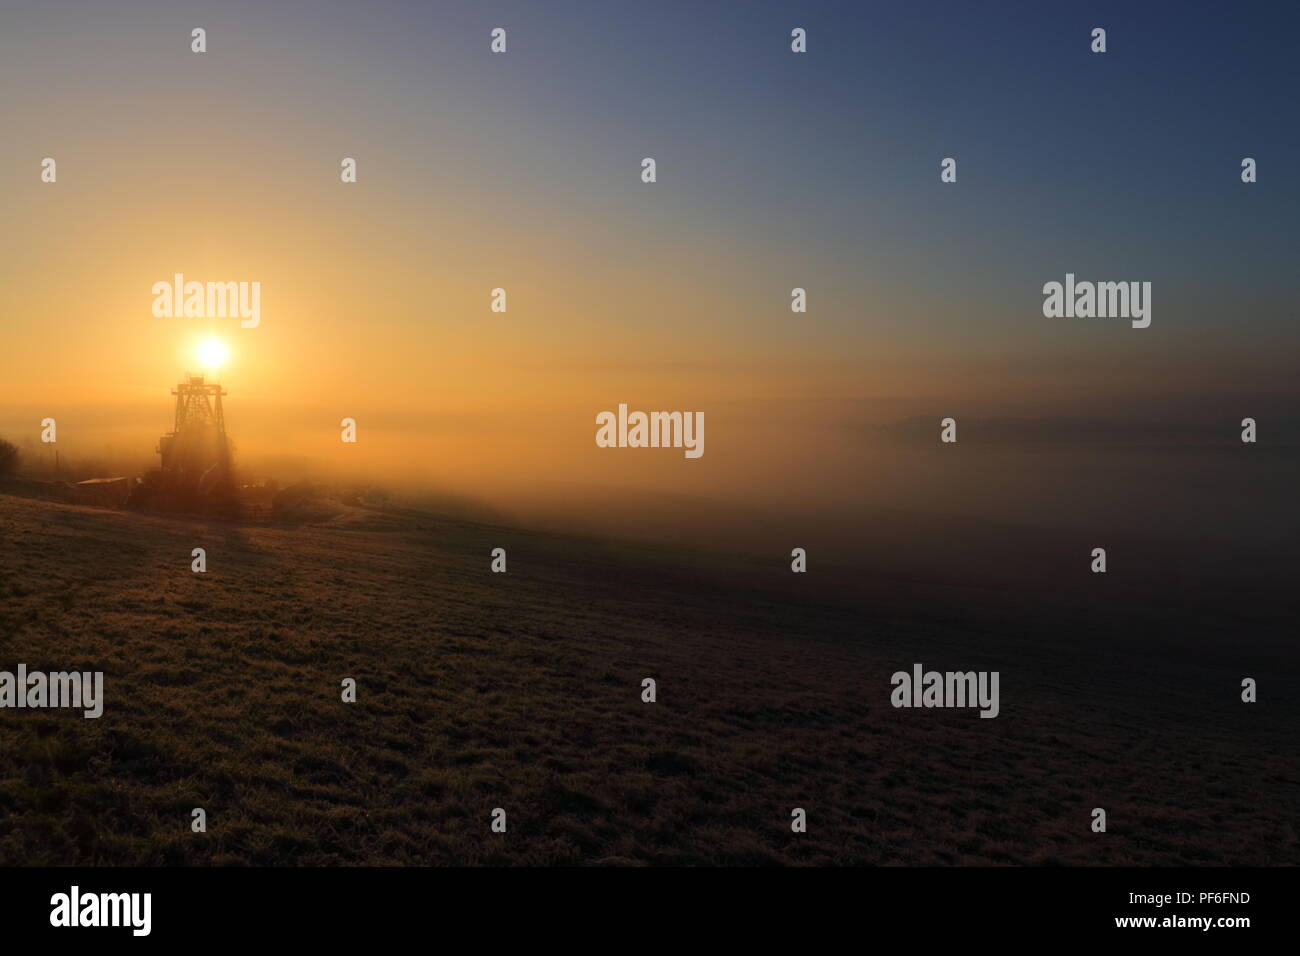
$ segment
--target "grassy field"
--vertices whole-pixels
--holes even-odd
[[[350,864],[1284,864],[1300,860],[1297,671],[1290,608],[1193,608],[1177,599],[1115,602],[1102,593],[1052,594],[793,575],[783,554],[767,560],[657,550],[355,508],[319,523],[288,527],[133,514],[0,494],[0,669],[104,670],[106,711],[97,721],[66,711],[0,710],[0,864],[291,865]],[[1001,671],[1001,717],[982,721],[974,711],[891,709],[889,675],[918,661],[935,668]],[[1260,680],[1260,703],[1240,703],[1239,680]],[[490,574],[489,551],[507,548],[509,572]],[[1109,832],[1090,833],[1090,811],[1107,808]],[[808,833],[791,833],[790,808],[807,809]],[[658,703],[641,702],[641,678],[658,680]],[[207,549],[208,573],[190,572],[193,547]],[[208,833],[190,832],[193,807],[207,809]],[[489,832],[494,807],[508,811],[508,832]],[[358,702],[342,703],[339,683],[356,678]]]

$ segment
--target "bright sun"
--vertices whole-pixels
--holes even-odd
[[[206,370],[214,370],[220,367],[228,357],[229,351],[227,347],[222,341],[210,338],[201,342],[196,349],[197,356]]]

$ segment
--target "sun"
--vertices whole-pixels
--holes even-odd
[[[229,350],[225,343],[215,338],[210,338],[202,341],[196,348],[196,354],[205,370],[216,370],[225,362],[229,355]]]

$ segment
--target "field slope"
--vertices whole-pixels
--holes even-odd
[[[0,494],[0,669],[104,670],[106,710],[98,721],[65,711],[0,710],[0,864],[950,864],[971,863],[1156,864],[1295,863],[1300,785],[1295,746],[1297,674],[1285,622],[1140,603],[1118,608],[1093,595],[1045,596],[878,581],[849,589],[790,574],[785,556],[762,560],[660,551],[404,514],[352,511],[326,523],[288,528],[126,513]],[[889,674],[918,662],[934,668],[1001,671],[1001,717],[982,721],[974,711],[891,709]],[[1260,680],[1260,704],[1242,705],[1236,688],[1245,674]],[[507,548],[508,573],[489,573],[491,548]],[[1107,808],[1109,832],[1090,833],[1090,811]],[[791,808],[807,809],[808,833],[791,833]],[[206,548],[208,573],[191,573],[191,549]],[[206,808],[208,833],[191,833],[192,808]],[[658,681],[658,703],[640,701],[642,678]],[[489,832],[495,807],[507,810],[508,832]],[[358,702],[341,702],[340,683],[357,680]]]

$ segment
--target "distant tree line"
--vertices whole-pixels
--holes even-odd
[[[19,450],[17,446],[3,439],[0,439],[0,474],[11,474],[15,472],[19,461]]]

